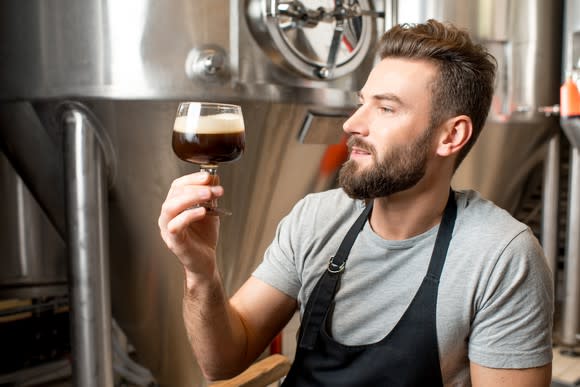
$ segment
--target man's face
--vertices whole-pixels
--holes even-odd
[[[428,162],[433,149],[434,128],[429,127],[430,121],[432,86],[436,75],[436,67],[429,62],[394,58],[388,58],[383,60],[374,68],[360,94],[360,108],[344,123],[344,130],[350,135],[349,142],[350,158],[340,171],[339,182],[341,186],[349,196],[359,199],[367,199],[387,196],[414,187],[425,174]]]

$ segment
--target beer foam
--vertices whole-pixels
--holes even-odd
[[[187,133],[214,134],[221,133],[238,133],[244,131],[244,123],[241,115],[230,113],[223,113],[219,114],[206,116],[182,116],[176,118],[173,130],[178,132]]]

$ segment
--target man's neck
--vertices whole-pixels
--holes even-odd
[[[370,224],[374,232],[382,238],[388,240],[400,240],[407,239],[425,232],[440,223],[448,199],[449,191],[449,185],[437,184],[439,185],[428,190],[421,190],[421,187],[414,187],[409,190],[385,197],[374,199],[373,209],[370,220]]]

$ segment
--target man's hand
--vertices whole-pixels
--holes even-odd
[[[178,258],[186,270],[188,280],[192,277],[208,278],[214,274],[219,225],[219,218],[215,216],[207,216],[205,207],[195,207],[201,203],[223,196],[223,186],[210,186],[210,176],[204,172],[198,172],[178,178],[172,184],[166,199],[162,206],[161,212],[158,222],[162,238],[168,247]]]
[[[296,300],[255,278],[251,277],[234,296],[231,301],[227,300],[216,264],[216,251],[220,218],[206,214],[206,209],[196,205],[223,196],[223,187],[210,185],[210,176],[206,173],[194,173],[179,178],[174,181],[163,204],[158,222],[162,238],[170,249],[178,258],[185,268],[186,287],[183,302],[183,316],[186,330],[193,350],[204,375],[211,380],[229,378],[242,371],[252,363],[290,319],[297,308]]]

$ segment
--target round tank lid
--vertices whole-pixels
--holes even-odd
[[[374,17],[383,17],[384,15],[372,10],[368,0],[306,0],[302,1],[288,0],[249,0],[248,5],[248,22],[256,40],[274,62],[279,64],[309,78],[327,80],[338,78],[354,71],[367,55],[375,34],[374,29]]]

